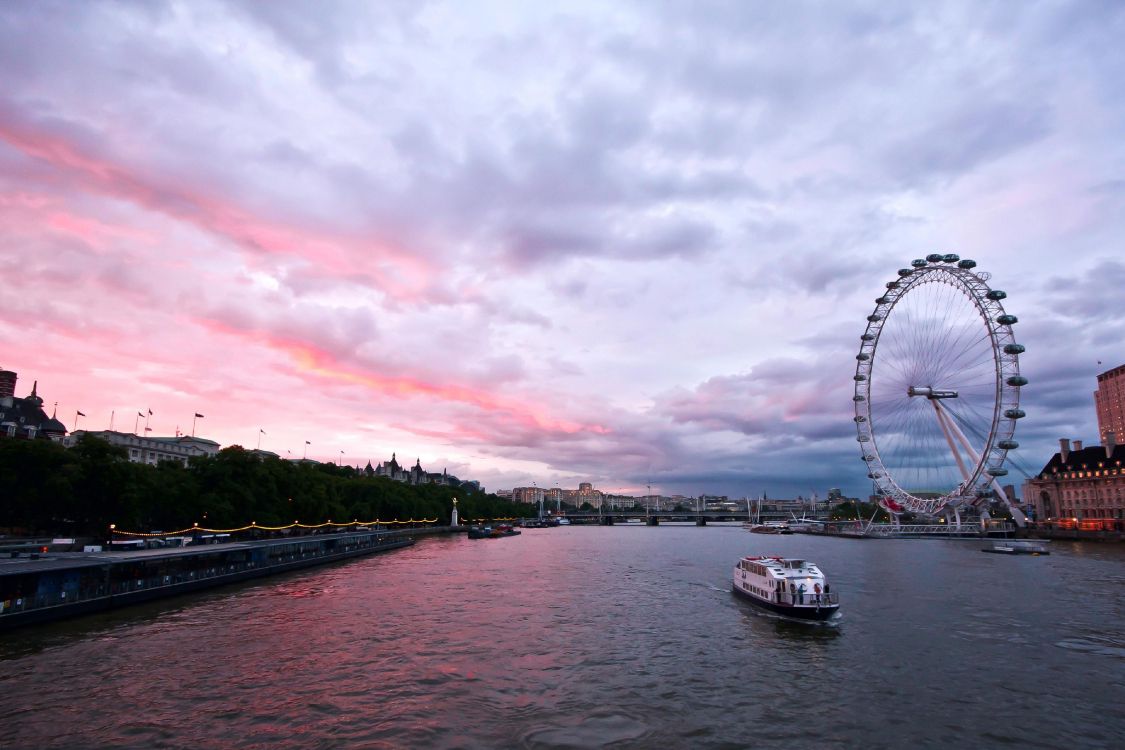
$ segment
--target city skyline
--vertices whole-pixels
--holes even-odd
[[[869,487],[855,442],[851,376],[864,319],[895,270],[935,251],[975,259],[1007,295],[1026,377],[1016,461],[1034,473],[1066,437],[1097,442],[1096,375],[1121,365],[1125,315],[1114,301],[1125,279],[1120,242],[1125,224],[1125,105],[1117,95],[1125,72],[1125,12],[1115,5],[1028,3],[1018,10],[960,2],[931,7],[590,4],[552,8],[502,2],[474,6],[212,3],[40,3],[0,8],[0,254],[8,292],[0,298],[0,367],[20,373],[17,397],[37,388],[70,429],[105,430],[113,411],[120,431],[149,409],[152,435],[191,431],[219,442],[301,456],[361,465],[397,453],[495,488],[585,482],[633,493],[809,496],[836,486],[861,497]]]

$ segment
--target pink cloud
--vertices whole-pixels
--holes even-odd
[[[222,237],[251,252],[273,254],[303,259],[319,267],[377,288],[392,298],[405,302],[428,300],[434,294],[448,298],[447,293],[435,287],[432,280],[439,277],[434,267],[422,256],[392,246],[373,236],[355,236],[321,228],[314,230],[260,216],[229,200],[225,201],[185,184],[153,179],[125,165],[91,153],[91,149],[59,132],[29,124],[0,107],[0,139],[27,155],[64,172],[87,192],[124,200],[149,211],[154,211],[191,224],[211,234]],[[77,224],[64,222],[60,228],[78,229]]]

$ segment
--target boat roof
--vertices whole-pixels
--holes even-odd
[[[815,564],[802,559],[796,558],[784,558],[777,556],[745,556],[743,560],[756,562],[765,566],[773,568],[776,570],[793,569],[802,569]]]

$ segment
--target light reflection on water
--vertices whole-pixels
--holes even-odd
[[[1120,709],[1125,692],[1125,552],[1113,545],[1056,544],[1050,558],[981,555],[979,542],[759,537],[737,527],[661,527],[527,529],[521,536],[497,540],[431,539],[406,550],[8,635],[0,642],[0,745],[15,747],[526,747],[853,747],[952,746],[1111,747],[1125,731]],[[781,621],[733,597],[729,575],[738,556],[752,553],[806,557],[818,563],[842,597],[841,617],[828,627]]]

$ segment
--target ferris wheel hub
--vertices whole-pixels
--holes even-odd
[[[958,398],[958,392],[950,390],[940,390],[927,386],[910,386],[907,391],[908,396],[920,396],[932,399],[945,399]]]

